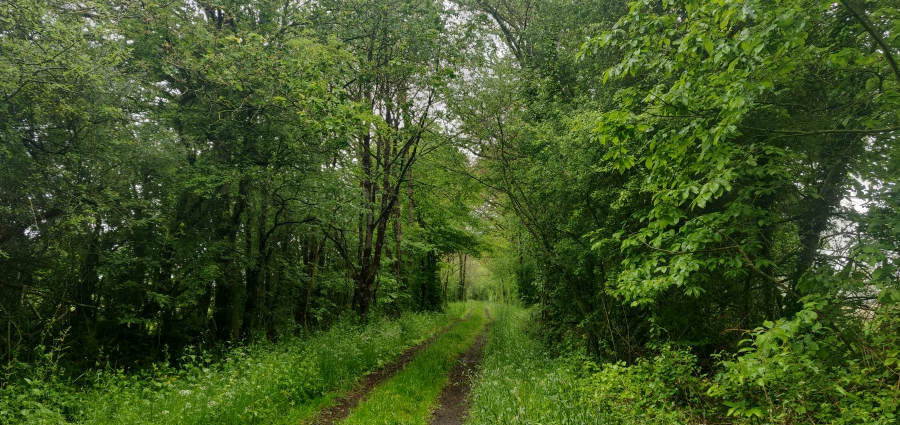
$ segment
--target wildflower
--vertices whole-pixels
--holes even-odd
[[[160,413],[163,415],[168,415],[169,413],[169,411],[168,410],[164,410]]]
[[[180,390],[179,393],[182,396],[187,396],[191,394],[192,393],[191,390],[184,389],[186,390]]]

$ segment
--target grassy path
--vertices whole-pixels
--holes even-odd
[[[305,404],[292,408],[289,414],[270,419],[272,424],[281,425],[294,425],[298,424],[317,425],[329,425],[338,423],[347,417],[352,409],[368,396],[372,389],[391,378],[401,370],[423,350],[431,345],[440,337],[449,331],[460,322],[468,319],[474,309],[470,303],[452,303],[447,315],[453,319],[442,328],[435,331],[426,339],[408,348],[395,357],[393,361],[386,363],[381,363],[354,384],[339,387]],[[468,311],[464,318],[462,313]]]
[[[347,417],[350,413],[360,402],[364,400],[375,387],[390,379],[416,357],[418,353],[429,346],[436,340],[451,329],[462,320],[467,320],[475,309],[471,309],[464,319],[457,319],[444,328],[435,333],[432,337],[409,349],[402,353],[397,360],[373,372],[343,395],[333,401],[334,404],[315,415],[308,423],[316,425],[329,425],[339,422]]]
[[[400,372],[391,379],[373,390],[367,400],[352,411],[343,424],[427,424],[431,415],[431,407],[441,391],[447,385],[449,372],[453,369],[461,355],[476,343],[476,338],[482,333],[488,320],[483,308],[477,308],[469,318],[458,324],[421,352]]]

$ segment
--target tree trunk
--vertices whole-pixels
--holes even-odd
[[[250,180],[245,176],[239,183],[238,198],[232,202],[227,193],[227,186],[220,189],[223,194],[223,203],[226,207],[231,209],[230,218],[221,225],[217,231],[220,242],[224,245],[216,261],[222,272],[216,282],[215,304],[214,320],[219,340],[229,340],[237,341],[240,337],[241,307],[240,303],[242,284],[240,269],[232,252],[237,252],[237,238],[240,227],[240,222],[246,208]]]
[[[467,253],[459,253],[460,266],[459,271],[459,276],[460,280],[459,284],[458,295],[459,301],[466,301],[466,283],[467,261]]]
[[[308,313],[311,294],[313,288],[315,284],[318,265],[320,256],[325,247],[324,239],[320,247],[313,234],[311,246],[307,249],[312,253],[312,258],[307,262],[310,272],[309,280],[308,282],[305,297],[302,320],[304,332],[309,333],[308,318]]]
[[[245,299],[242,329],[244,335],[248,335],[251,330],[260,325],[260,300],[265,298],[265,276],[267,268],[268,254],[268,238],[267,234],[268,220],[268,200],[266,196],[261,196],[259,200],[260,206],[256,226],[252,226],[251,218],[252,214],[247,214],[248,219],[246,229],[247,239],[246,244],[248,265],[245,273],[247,294]],[[254,229],[256,234],[253,238]],[[253,249],[255,239],[255,250]]]

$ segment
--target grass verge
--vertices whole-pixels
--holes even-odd
[[[447,384],[449,371],[454,367],[460,355],[470,347],[487,322],[482,306],[477,306],[468,320],[461,322],[425,349],[402,371],[387,382],[373,390],[368,399],[363,403],[342,423],[347,424],[427,424],[430,416],[430,408],[443,387]]]
[[[482,364],[482,372],[471,393],[472,404],[467,425],[524,423],[531,424],[664,425],[695,422],[672,402],[680,399],[680,390],[696,386],[683,380],[691,380],[691,361],[681,352],[664,348],[651,360],[643,360],[630,367],[620,363],[597,365],[576,353],[563,357],[552,357],[527,331],[529,311],[506,305],[499,305],[491,311],[494,319],[488,339]]]

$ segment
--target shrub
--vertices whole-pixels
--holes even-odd
[[[753,331],[738,355],[730,356],[721,362],[723,369],[708,394],[721,398],[728,407],[727,414],[736,418],[778,424],[811,423],[850,424],[897,424],[900,372],[897,361],[900,344],[900,321],[895,307],[879,307],[871,318],[849,313],[821,297],[806,297],[803,309],[794,318],[768,322]],[[834,326],[837,320],[841,321],[840,326]]]

